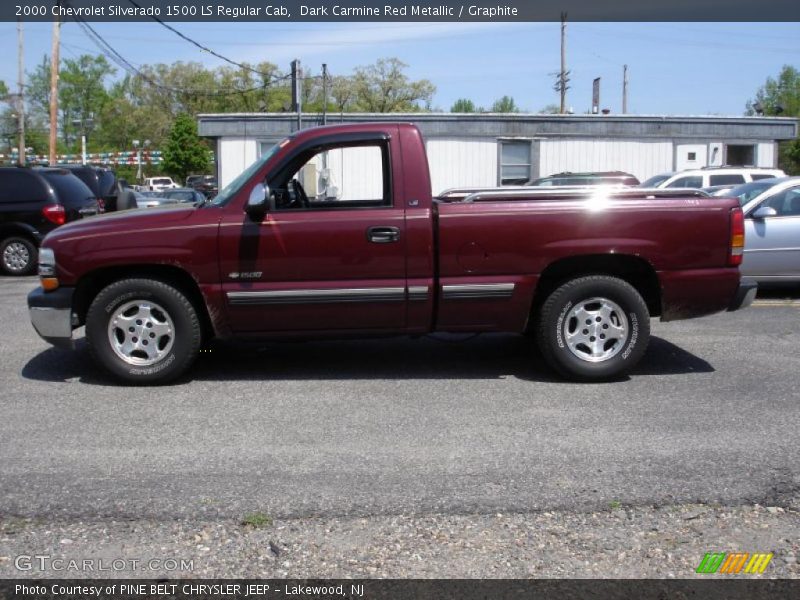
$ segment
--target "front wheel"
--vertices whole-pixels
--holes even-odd
[[[547,363],[567,378],[582,381],[605,380],[623,375],[636,365],[646,350],[650,333],[649,313],[646,304],[636,289],[623,280],[608,276],[588,276],[571,280],[558,288],[545,300],[540,312],[537,330],[537,342]]]
[[[146,279],[127,279],[113,283],[102,290],[90,305],[86,320],[86,339],[93,356],[100,364],[117,377],[134,384],[161,384],[178,377],[190,366],[198,354],[201,343],[201,326],[195,307],[181,291],[161,281]]]

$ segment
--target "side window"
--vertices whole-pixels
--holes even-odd
[[[800,216],[800,188],[791,188],[777,194],[761,203],[759,207],[770,207],[776,210],[778,216]]]
[[[301,164],[287,181],[276,190],[277,209],[327,209],[390,206],[392,202],[390,188],[388,149],[381,144],[318,148],[310,157],[303,159]]]
[[[710,186],[721,185],[736,184],[740,184],[745,182],[744,176],[740,174],[721,174],[719,175],[710,175]]]
[[[677,179],[668,185],[667,187],[672,188],[699,188],[703,187],[702,182],[702,176],[689,176],[683,177]]]
[[[777,176],[770,174],[752,174],[751,177],[753,181],[757,181],[758,180],[775,178]]]
[[[0,203],[6,204],[15,203],[40,202],[45,201],[48,197],[48,191],[43,184],[40,179],[33,174],[23,169],[8,168],[3,170],[0,174]]]
[[[523,185],[529,181],[531,172],[531,143],[528,141],[501,141],[500,155],[500,181],[501,185]]]

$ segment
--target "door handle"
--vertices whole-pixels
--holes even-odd
[[[390,243],[399,241],[400,235],[400,231],[398,227],[380,226],[376,226],[367,228],[367,238],[369,242],[376,243]]]

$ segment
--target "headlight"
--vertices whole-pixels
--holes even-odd
[[[39,251],[38,266],[38,272],[42,288],[46,291],[51,291],[59,288],[59,282],[56,276],[56,264],[54,251],[49,248],[41,248]]]

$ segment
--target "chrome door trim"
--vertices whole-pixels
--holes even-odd
[[[424,301],[428,299],[429,294],[429,290],[428,286],[409,286],[408,291],[408,299],[411,301]]]
[[[387,302],[404,301],[406,296],[405,287],[378,287],[374,288],[303,289],[291,290],[241,291],[227,292],[227,298],[232,305],[295,304],[316,304],[354,302]]]
[[[512,298],[515,287],[515,283],[496,283],[494,284],[451,284],[442,286],[442,296],[445,300],[468,299]]]

